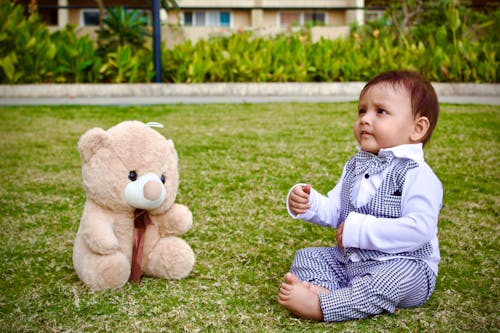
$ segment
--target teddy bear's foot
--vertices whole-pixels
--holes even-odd
[[[91,289],[95,291],[99,290],[120,288],[123,287],[128,280],[130,274],[131,268],[129,261],[121,252],[117,252],[111,255],[94,255],[85,262],[81,262],[78,266],[75,263],[75,268],[80,279]]]
[[[142,269],[145,274],[151,276],[159,277],[167,279],[181,279],[187,276],[191,271],[194,265],[195,257],[191,248],[185,241],[180,238],[172,236],[170,237],[160,238],[152,250],[145,256]]]

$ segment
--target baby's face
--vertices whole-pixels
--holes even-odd
[[[381,148],[388,148],[404,144],[415,143],[409,138],[415,126],[415,118],[412,113],[411,100],[409,93],[403,88],[397,87],[384,83],[379,83],[369,88],[360,98],[358,106],[359,115],[354,125],[354,134],[362,150],[377,154]]]

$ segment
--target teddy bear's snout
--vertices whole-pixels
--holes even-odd
[[[154,209],[160,207],[166,197],[166,189],[160,177],[152,173],[148,173],[137,178],[133,181],[129,182],[125,189],[124,195],[128,204],[135,208],[144,209]]]
[[[149,180],[144,186],[144,191],[143,189],[144,197],[147,199],[153,201],[157,200],[161,195],[162,193],[162,184],[157,182],[158,181]]]

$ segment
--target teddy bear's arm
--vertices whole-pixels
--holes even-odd
[[[153,221],[157,223],[159,231],[161,237],[172,235],[179,235],[184,233],[191,228],[193,218],[190,210],[184,205],[178,204],[174,204],[165,214],[158,216],[152,216]]]
[[[90,249],[99,254],[110,254],[115,252],[119,247],[119,242],[113,230],[113,217],[102,208],[91,201],[87,200],[82,217],[80,225],[80,231],[86,244],[87,244]]]

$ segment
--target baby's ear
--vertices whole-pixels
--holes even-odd
[[[422,142],[426,136],[428,130],[429,130],[430,126],[430,122],[428,118],[424,116],[420,116],[415,119],[414,123],[414,127],[412,133],[410,134],[410,138],[412,142],[419,143],[417,142]]]
[[[86,162],[101,148],[105,146],[109,143],[110,139],[109,134],[104,130],[100,128],[94,128],[89,130],[84,134],[81,137],[78,143],[78,149],[80,153],[82,160]]]

